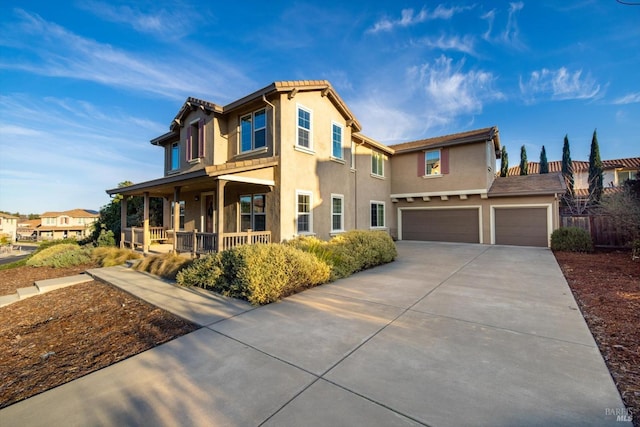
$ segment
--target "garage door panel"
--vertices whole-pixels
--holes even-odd
[[[434,241],[472,243],[479,243],[479,214],[478,209],[435,209],[431,210],[408,210],[402,212],[402,240]]]
[[[531,246],[548,247],[548,240],[547,207],[540,207],[538,208],[495,208],[495,243],[505,245]]]

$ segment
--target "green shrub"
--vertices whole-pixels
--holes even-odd
[[[222,272],[221,255],[217,253],[215,254],[209,254],[195,260],[189,265],[178,272],[176,276],[177,283],[182,286],[197,286],[206,289],[214,290],[216,283]]]
[[[121,265],[129,260],[142,258],[142,255],[131,250],[127,249],[122,249],[114,247],[108,247],[98,247],[92,250],[92,260],[102,267],[107,267]]]
[[[91,250],[72,243],[63,243],[50,246],[38,252],[28,259],[26,265],[37,267],[50,267],[61,268],[87,264],[91,262]]]
[[[112,230],[106,230],[102,229],[95,242],[95,246],[100,247],[116,247],[116,241]]]
[[[176,254],[170,253],[166,254],[153,255],[145,257],[134,268],[134,270],[147,272],[167,279],[174,280],[177,274],[182,268],[186,268],[193,260]]]
[[[222,268],[222,273],[215,282],[214,290],[228,296],[245,299],[254,305],[267,304],[307,288],[328,282],[330,275],[330,269],[328,265],[311,254],[287,245],[277,244],[244,245],[220,253],[220,261]]]
[[[37,253],[49,248],[53,246],[70,244],[73,245],[80,245],[76,239],[68,238],[67,239],[63,239],[49,240],[41,242],[33,253],[33,254],[37,254]]]
[[[589,232],[584,229],[577,227],[563,227],[554,231],[551,236],[551,249],[557,251],[584,252],[593,252],[594,249],[592,240]]]

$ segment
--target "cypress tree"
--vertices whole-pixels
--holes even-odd
[[[545,174],[549,173],[549,167],[546,152],[544,145],[543,145],[541,150],[540,157],[540,168],[539,173],[541,174]]]
[[[524,145],[522,145],[521,148],[520,159],[521,157],[520,164],[520,174],[521,176],[528,175],[528,163],[526,149]]]
[[[509,164],[508,163],[508,154],[506,148],[503,144],[501,154],[501,163],[500,176],[502,177],[506,177],[508,173]]]
[[[562,174],[564,179],[567,187],[567,195],[572,198],[574,197],[574,181],[573,168],[568,137],[568,135],[565,135],[564,140],[562,160]]]
[[[603,165],[600,156],[596,130],[594,130],[592,138],[589,160],[589,175],[588,179],[589,187],[590,202],[594,203],[599,203],[601,199],[603,191]]]

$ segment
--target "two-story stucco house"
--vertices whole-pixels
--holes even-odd
[[[6,236],[12,242],[16,242],[17,232],[17,225],[18,217],[0,212],[0,236]]]
[[[99,218],[98,213],[81,209],[74,209],[69,211],[57,212],[46,212],[40,215],[40,226],[36,228],[38,240],[44,240],[71,238],[80,239],[86,237],[92,232],[94,224]]]
[[[328,81],[285,81],[274,83],[225,106],[192,98],[188,98],[170,125],[169,132],[150,141],[165,151],[164,177],[123,188],[108,190],[109,195],[144,196],[146,211],[149,197],[162,197],[165,201],[164,228],[171,230],[177,248],[193,246],[199,252],[223,249],[248,236],[247,230],[253,230],[253,241],[280,241],[303,235],[314,235],[324,239],[348,229],[388,229],[391,149],[361,134],[361,125]],[[154,235],[164,238],[162,230],[149,229],[147,219],[141,237],[127,227],[123,213],[123,241],[147,245]],[[126,198],[122,210],[126,213]]]
[[[177,251],[209,252],[248,242],[282,241],[302,235],[313,235],[325,239],[349,229],[384,229],[397,239],[532,245],[547,246],[552,230],[558,226],[558,195],[564,194],[564,184],[559,177],[496,179],[496,161],[501,149],[497,127],[401,144],[389,147],[363,135],[360,123],[330,84],[325,80],[276,82],[225,106],[189,97],[171,123],[169,132],[150,141],[165,151],[164,175],[157,179],[107,191],[111,195],[124,195],[122,206],[122,244],[138,244],[147,249],[151,241],[171,238]],[[126,196],[143,196],[145,201],[144,225],[140,230],[126,226]],[[164,198],[164,227],[150,228],[148,222],[149,197]]]

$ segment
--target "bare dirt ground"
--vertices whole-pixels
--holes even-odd
[[[604,252],[592,254],[582,254],[556,251],[555,256],[565,276],[625,403],[633,415],[633,422],[636,427],[640,426],[640,261],[632,261],[630,252]]]
[[[115,363],[196,329],[195,325],[132,296],[114,287],[95,281],[60,289],[13,303],[0,309],[0,408],[7,406]],[[82,268],[59,269],[24,267],[0,271],[1,295],[15,292],[16,288],[30,286],[36,280],[73,275],[85,270],[86,266]]]
[[[0,409],[11,404],[87,374],[196,329],[194,325],[108,285],[96,281],[57,290],[0,308]],[[640,426],[640,310],[640,261],[632,261],[629,253],[609,253],[581,254],[559,252],[555,255],[602,353],[626,405],[633,411],[635,427]],[[74,275],[94,266],[84,266],[79,268],[61,269],[22,267],[0,271],[0,295],[13,293],[18,288],[32,285],[35,280]]]

